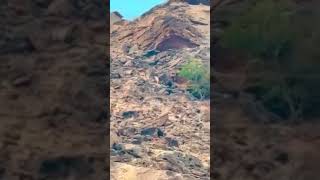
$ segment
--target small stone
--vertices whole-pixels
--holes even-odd
[[[128,118],[137,117],[138,115],[139,114],[135,111],[126,111],[122,113],[122,116],[127,119]]]
[[[118,144],[116,143],[112,145],[112,149],[113,149],[117,151],[121,151],[125,148],[124,147],[122,144]]]
[[[173,82],[170,80],[168,80],[165,85],[169,87],[172,87],[173,86]]]
[[[141,135],[145,136],[158,137],[162,137],[164,136],[164,132],[160,129],[158,128],[145,128],[141,131]]]
[[[112,156],[116,156],[118,154],[116,150],[112,149],[111,148],[110,155]]]
[[[133,139],[132,144],[141,144],[143,141],[143,137],[141,135],[137,135],[134,137],[134,141]]]
[[[124,72],[126,76],[127,75],[132,75],[133,71],[134,70],[128,70]]]
[[[178,147],[179,145],[178,141],[169,137],[167,137],[165,138],[168,146],[173,147]]]
[[[120,58],[119,61],[123,64],[124,64],[128,61],[125,59],[124,59]]]
[[[121,78],[121,75],[118,73],[111,73],[110,78],[113,79],[117,79]]]
[[[124,136],[130,136],[135,134],[136,130],[136,128],[122,128],[124,129],[119,129],[118,132],[119,135]]]
[[[145,57],[149,57],[157,55],[160,51],[156,50],[150,50],[146,52],[142,55]]]

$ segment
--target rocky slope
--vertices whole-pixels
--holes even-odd
[[[27,179],[31,180],[42,179],[95,179],[106,180],[106,146],[105,127],[106,123],[105,112],[107,108],[105,104],[106,100],[106,84],[105,80],[106,72],[106,44],[105,34],[106,30],[105,15],[106,9],[105,4],[100,1],[54,0],[44,1],[18,0],[10,1],[0,1],[0,124],[0,179]]]
[[[210,57],[209,40],[210,33],[209,26],[209,6],[203,5],[193,5],[183,2],[172,2],[157,6],[134,21],[117,23],[111,26],[111,85],[110,89],[111,123],[111,141],[110,145],[111,155],[111,176],[113,180],[130,179],[147,179],[153,177],[152,179],[209,179],[210,143],[210,137],[209,100],[201,101],[191,100],[185,91],[186,82],[180,80],[176,75],[181,65],[186,62],[189,56],[201,58],[205,64],[209,64]]]

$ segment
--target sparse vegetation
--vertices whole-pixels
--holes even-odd
[[[194,97],[198,99],[202,99],[209,98],[210,94],[210,76],[209,71],[202,63],[199,59],[193,59],[195,58],[191,59],[187,62],[187,63],[183,65],[179,73],[179,76],[186,78],[189,82],[188,92]]]

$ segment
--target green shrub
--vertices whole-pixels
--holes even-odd
[[[196,98],[201,99],[209,98],[210,96],[210,77],[209,70],[202,64],[200,60],[196,59],[191,59],[185,64],[184,64],[179,72],[179,76],[183,77],[189,81],[189,86],[187,90],[187,91],[191,93],[192,96]]]

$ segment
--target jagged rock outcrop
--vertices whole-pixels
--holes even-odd
[[[146,50],[156,49],[160,51],[164,51],[170,49],[179,49],[189,47],[191,48],[199,45],[198,39],[200,39],[201,35],[196,29],[188,24],[189,23],[182,20],[174,17],[168,16],[158,16],[151,22],[152,26],[147,27],[143,29],[135,29],[130,31],[130,34],[124,34],[123,36],[119,36],[118,41],[124,41],[128,44],[132,44],[136,43],[139,44],[139,49]]]
[[[112,12],[110,15],[110,23],[111,25],[122,20],[123,17],[119,12],[115,11],[116,12]]]
[[[179,4],[177,5],[161,5],[154,8],[136,20],[116,29],[112,29],[112,42],[122,44],[128,47],[127,49],[133,48],[136,50],[146,51],[147,50],[154,50],[164,51],[171,49],[194,48],[204,43],[204,41],[208,36],[208,32],[202,32],[200,26],[202,26],[204,30],[209,24],[209,13],[204,6],[199,6],[192,9],[188,8],[189,5],[185,4]],[[199,13],[202,17],[192,16]],[[175,13],[171,12],[175,11]]]

